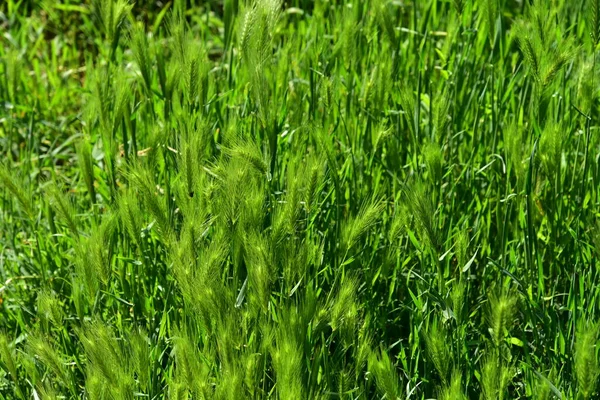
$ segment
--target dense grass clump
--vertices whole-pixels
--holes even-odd
[[[349,0],[230,0],[205,2],[109,0],[0,1],[0,399],[397,399],[597,399],[599,392],[600,270],[599,68],[595,55],[600,44],[600,2],[596,0]]]

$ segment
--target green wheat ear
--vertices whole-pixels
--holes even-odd
[[[101,283],[106,286],[109,282],[111,274],[111,256],[110,237],[113,233],[115,225],[115,218],[111,213],[103,218],[102,223],[98,226],[93,228],[90,237],[82,239],[75,248],[75,272],[85,287],[87,292],[89,304],[93,304]]]
[[[49,333],[51,326],[56,327],[60,327],[63,321],[64,314],[58,297],[56,293],[47,289],[45,289],[38,294],[36,303],[37,305],[37,315],[44,330],[44,332]]]
[[[290,241],[284,242],[284,239],[293,235],[297,229],[299,214],[301,210],[300,207],[299,180],[297,177],[297,166],[290,165],[288,172],[288,187],[283,202],[276,207],[273,217],[272,230],[271,237],[276,249],[284,249],[286,244]]]
[[[270,241],[263,235],[255,233],[251,233],[244,238],[245,260],[248,270],[248,277],[250,304],[252,310],[258,314],[267,310],[271,291],[270,289],[274,279],[273,272],[274,264]]]
[[[368,360],[373,348],[373,338],[370,329],[372,326],[372,321],[367,312],[358,331],[357,344],[354,348],[355,366],[357,376],[368,366]]]
[[[81,172],[82,177],[89,194],[91,204],[96,203],[96,193],[94,185],[95,180],[94,167],[94,162],[92,154],[92,147],[89,138],[85,137],[77,145],[77,157]]]
[[[431,198],[429,187],[426,182],[418,181],[406,189],[404,193],[408,208],[414,217],[417,226],[417,230],[423,242],[431,245],[434,252],[439,253],[442,244],[441,241],[435,215],[435,206]]]
[[[395,246],[397,241],[405,234],[407,225],[409,221],[409,212],[407,207],[403,204],[397,205],[394,213],[391,217],[392,221],[388,231],[388,241],[391,246]]]
[[[104,32],[106,40],[111,46],[111,50],[113,54],[117,46],[128,14],[133,6],[128,0],[93,0],[92,4],[94,13],[100,24],[101,28]]]
[[[164,194],[160,189],[156,182],[153,172],[143,167],[135,166],[126,174],[133,190],[137,192],[138,198],[146,207],[157,223],[158,227],[163,234],[163,238],[168,244],[173,238],[173,231],[170,222],[165,199]]]
[[[397,36],[391,14],[389,8],[388,2],[385,0],[376,0],[373,5],[375,12],[375,16],[379,24],[390,40],[395,50],[398,46],[398,41]]]
[[[380,151],[384,147],[385,141],[392,137],[392,129],[388,126],[387,122],[381,122],[377,127],[376,132],[373,136],[372,141],[372,147],[373,145],[372,151],[374,155],[379,149]],[[381,84],[384,85],[384,83]]]
[[[364,204],[356,216],[344,222],[342,228],[342,250],[347,251],[353,247],[377,222],[380,217],[383,210],[384,210],[385,204],[382,200],[378,200]]]
[[[429,326],[425,334],[425,340],[427,351],[429,358],[434,365],[443,384],[447,383],[452,360],[450,350],[447,342],[449,335],[443,324],[434,319],[434,320]]]
[[[387,352],[383,349],[373,350],[368,358],[368,370],[374,377],[379,394],[387,399],[399,400],[404,398],[399,377],[395,367]]]
[[[429,177],[431,180],[433,185],[438,186],[441,182],[443,174],[443,150],[437,143],[433,142],[429,142],[424,146],[423,153],[424,158],[427,169],[429,173]]]
[[[85,304],[91,307],[94,303],[97,294],[99,289],[99,278],[97,274],[97,270],[89,259],[89,257],[87,249],[89,240],[83,241],[75,248],[74,267],[75,276],[73,284],[73,297],[79,312],[80,316],[83,314],[83,308]]]
[[[325,167],[326,161],[315,156],[310,156],[307,162],[307,167],[305,170],[305,187],[303,193],[304,204],[308,215],[317,210],[320,194],[323,189],[325,182]]]
[[[226,147],[222,149],[223,153],[233,157],[235,157],[246,162],[258,172],[268,177],[269,169],[268,158],[263,153],[259,145],[256,141],[252,140],[237,139],[232,143],[230,147]]]
[[[529,67],[532,76],[538,85],[537,89],[539,98],[545,103],[549,95],[548,89],[560,71],[572,58],[574,54],[573,42],[569,36],[559,40],[554,40],[547,32],[554,32],[558,29],[556,22],[556,10],[548,8],[545,2],[535,0],[528,10],[528,18],[519,22],[515,31],[524,57]],[[540,104],[541,111],[545,116],[545,104]]]
[[[276,25],[280,17],[282,5],[281,0],[258,0],[244,10],[239,29],[239,45],[244,63],[249,73],[250,83],[261,122],[265,128],[271,124],[272,109],[269,105],[270,91],[270,86],[265,75],[265,71],[272,56],[273,37],[276,30]]]
[[[28,376],[34,382],[39,382],[42,371],[48,376],[52,376],[50,371],[44,370],[45,368],[40,362],[36,360],[35,356],[29,352],[25,351],[18,355],[19,362],[19,366],[23,371],[21,376]]]
[[[462,324],[464,320],[463,313],[465,308],[466,292],[466,284],[462,281],[454,281],[452,286],[452,290],[450,294],[450,301],[451,299],[453,313],[458,325]]]
[[[484,20],[487,26],[490,44],[494,43],[496,36],[496,24],[500,15],[499,11],[499,7],[498,0],[479,0],[479,6],[482,11]]]
[[[399,97],[399,101],[403,111],[406,122],[414,138],[418,129],[418,122],[416,118],[417,114],[417,107],[419,107],[419,103],[417,101],[414,89],[410,83],[406,83],[400,88]]]
[[[593,85],[594,81],[594,77],[597,69],[593,62],[586,61],[588,62],[583,62],[579,70],[577,81],[577,98],[579,102],[578,106],[580,110],[590,110],[592,103],[596,97],[596,91]]]
[[[151,43],[149,42],[147,34],[143,25],[138,23],[133,25],[130,34],[129,43],[136,62],[140,71],[145,90],[147,95],[150,95],[152,89],[153,71],[152,59],[154,58],[152,51]]]
[[[510,293],[503,293],[499,295],[492,294],[489,299],[489,306],[486,317],[492,341],[496,347],[500,347],[504,340],[506,334],[512,327],[515,322],[515,315],[517,308],[517,297]]]
[[[538,153],[541,159],[544,171],[549,179],[553,179],[553,177],[560,173],[561,159],[566,138],[566,129],[557,123],[547,123],[542,133],[539,143],[539,149]]]
[[[103,218],[101,224],[93,227],[88,244],[88,255],[92,264],[96,271],[96,274],[105,286],[109,284],[111,273],[111,267],[112,249],[110,244],[114,241],[110,240],[115,230],[117,218],[115,214],[107,213]]]
[[[6,165],[0,165],[0,185],[10,192],[11,195],[15,197],[21,208],[31,219],[34,215],[34,209],[32,201],[32,195],[29,189],[29,186],[24,184]]]
[[[458,268],[462,269],[467,263],[467,254],[470,238],[465,230],[461,230],[456,234],[454,242],[455,246],[455,253],[456,255]]]
[[[111,327],[100,321],[95,321],[90,323],[86,323],[83,328],[77,329],[77,335],[83,348],[88,361],[86,367],[86,377],[93,382],[99,380],[98,385],[98,390],[107,392],[114,398],[118,398],[129,399],[134,386],[133,377],[130,370],[130,361],[127,353],[123,351],[121,344],[117,339]]]
[[[257,16],[256,6],[249,6],[241,11],[242,16],[240,19],[238,30],[238,36],[239,46],[242,57],[248,60],[253,57],[251,45],[252,36],[256,26],[258,17]]]
[[[590,35],[592,39],[595,48],[600,42],[600,0],[589,0],[590,5],[589,22],[589,27]]]
[[[65,366],[66,364],[55,348],[52,346],[48,339],[39,334],[33,334],[27,337],[27,352],[41,362],[55,377],[55,378],[65,386],[69,386],[71,379],[70,373]]]
[[[180,72],[183,79],[183,91],[186,103],[190,110],[194,110],[205,105],[207,99],[208,87],[208,64],[206,60],[206,53],[203,44],[189,40],[184,44],[185,48]]]
[[[577,381],[577,389],[578,399],[586,400],[591,399],[596,389],[600,372],[596,348],[597,346],[600,333],[600,324],[597,322],[581,321],[577,327],[574,349],[574,368]]]
[[[536,81],[540,81],[540,61],[538,57],[538,51],[537,44],[531,36],[525,32],[522,32],[518,38],[520,47],[530,71],[533,77]]]
[[[524,184],[524,182],[526,167],[523,161],[526,157],[528,147],[523,145],[526,139],[524,130],[516,121],[512,121],[504,131],[504,149],[506,157],[520,184]]]
[[[118,215],[122,224],[129,235],[130,239],[142,249],[143,245],[141,234],[143,225],[143,215],[142,210],[140,207],[139,200],[135,193],[131,190],[128,190],[121,192],[117,200]]]
[[[20,383],[20,377],[17,371],[17,360],[16,355],[13,349],[11,349],[11,345],[8,337],[4,333],[0,333],[0,360],[2,364],[1,367],[9,374],[15,385],[15,392],[18,398],[25,399],[25,397],[22,391]]]
[[[199,398],[204,398],[208,395],[209,367],[206,362],[203,362],[204,355],[200,352],[194,340],[187,331],[179,329],[172,338],[175,361],[175,376],[172,384],[168,385],[179,395],[184,391],[186,400],[188,392],[193,396]]]
[[[47,381],[43,381],[43,383],[39,383],[36,387],[36,391],[40,399],[41,400],[58,400],[64,398],[63,394],[59,396],[59,395],[51,382]]]
[[[451,103],[450,94],[448,90],[443,90],[434,100],[433,114],[434,122],[434,131],[438,140],[442,139],[444,138],[450,124],[450,116],[449,112]]]
[[[502,358],[497,351],[492,351],[482,360],[483,364],[481,370],[481,386],[483,394],[483,398],[486,400],[502,400],[506,399],[507,389],[515,373],[515,369],[505,361]]]
[[[359,285],[358,279],[354,276],[347,276],[345,280],[340,284],[336,294],[327,305],[328,309],[329,323],[334,332],[340,330],[344,334],[349,330],[353,333],[355,328],[358,317],[358,304],[357,300]]]
[[[79,239],[79,232],[76,219],[75,218],[77,214],[73,202],[72,197],[66,193],[64,188],[56,182],[53,182],[45,189],[50,199],[50,204],[63,224],[70,230],[74,238]]]
[[[355,59],[355,55],[357,52],[356,38],[359,31],[359,22],[356,17],[356,12],[348,7],[344,7],[342,11],[343,17],[338,21],[339,27],[339,40],[334,50],[336,54],[340,54],[345,67],[351,69]]]
[[[467,397],[464,392],[462,381],[462,376],[460,370],[453,370],[451,378],[448,384],[442,387],[439,395],[438,400],[467,400]]]
[[[295,321],[294,312],[284,312],[282,320],[278,325],[275,336],[276,345],[272,347],[270,352],[276,379],[276,387],[280,399],[298,399],[305,398],[303,378],[303,356],[301,342],[298,336],[302,331]]]
[[[5,56],[5,60],[6,66],[4,72],[6,79],[6,89],[8,97],[12,103],[16,103],[19,90],[19,72],[22,68],[23,63],[22,58],[17,49],[11,49]]]

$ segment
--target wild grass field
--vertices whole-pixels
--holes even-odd
[[[3,0],[0,5],[0,399],[311,399],[577,399],[598,399],[600,316],[600,187],[599,90],[600,0],[225,0],[221,1]]]

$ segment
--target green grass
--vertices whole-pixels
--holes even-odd
[[[600,3],[596,0],[492,0],[208,1],[198,5],[179,0],[161,2],[116,0],[7,0],[0,3],[0,394],[2,399],[407,399],[597,399],[600,370],[597,347],[600,336],[600,142],[598,138],[600,73],[595,57],[600,43]]]

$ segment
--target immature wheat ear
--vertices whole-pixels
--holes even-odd
[[[374,377],[379,394],[388,399],[401,399],[403,393],[400,380],[396,371],[396,369],[385,349],[376,349],[371,351],[368,357],[368,370]]]
[[[595,48],[600,42],[600,0],[587,0],[591,3],[590,6],[589,20],[590,28],[590,35],[592,39]]]
[[[515,322],[515,313],[517,309],[517,297],[510,293],[503,293],[499,295],[491,295],[489,299],[489,309],[486,316],[493,343],[496,347],[500,347],[504,343],[505,332],[511,328]]]
[[[429,326],[425,335],[425,339],[428,356],[438,373],[442,383],[447,385],[452,361],[452,355],[448,346],[447,345],[448,332],[442,322],[441,323],[436,317]]]
[[[497,32],[496,31],[496,26],[499,16],[500,18],[498,0],[479,0],[479,5],[485,14],[485,19],[487,26],[490,43],[490,45],[493,45],[496,39]]]
[[[596,351],[598,343],[600,331],[600,323],[593,321],[589,321],[581,320],[577,327],[575,339],[574,354],[574,368],[577,381],[577,392],[579,397],[585,400],[591,399],[597,387],[600,374],[600,368]]]
[[[459,369],[455,369],[452,373],[451,379],[447,385],[443,386],[440,391],[439,400],[468,400],[463,390],[462,377],[461,373]]]

